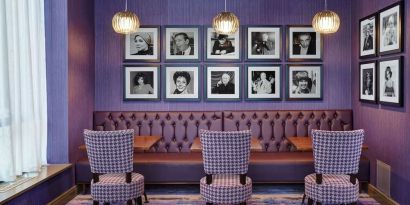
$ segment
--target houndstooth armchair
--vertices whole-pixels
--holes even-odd
[[[348,204],[346,203],[356,204],[359,196],[359,182],[357,178],[364,134],[364,130],[344,131],[334,131],[312,130],[313,150],[315,169],[315,173],[309,175],[305,177],[305,194],[303,197],[303,203],[306,196],[308,197],[308,204],[313,204],[314,200],[318,204]]]
[[[141,174],[133,173],[133,144],[134,130],[104,131],[98,131],[84,130],[84,134],[88,157],[90,162],[91,170],[93,174],[93,178],[91,182],[91,195],[93,199],[93,204],[96,205],[101,201],[105,203],[120,201],[127,201],[127,204],[131,205],[134,198],[137,204],[142,204],[142,199],[141,197],[144,192],[144,178]]]
[[[217,131],[199,130],[200,138],[203,150],[204,169],[206,174],[207,175],[200,180],[200,192],[207,205],[214,203],[223,204],[246,204],[246,201],[251,197],[252,191],[252,181],[247,175],[250,152],[251,130],[239,131],[229,131],[227,132]]]

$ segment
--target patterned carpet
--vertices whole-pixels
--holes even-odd
[[[148,195],[149,203],[145,203],[148,205],[206,205],[199,194],[199,185],[165,185],[157,186],[150,185],[146,186],[146,191]],[[303,193],[303,185],[260,185],[253,185],[253,194],[251,200],[249,200],[247,204],[254,205],[301,205]],[[92,205],[92,197],[88,194],[83,195],[79,195],[69,202],[68,205]],[[361,193],[358,205],[380,205],[378,202],[365,193]],[[112,203],[112,205],[121,205],[126,203]],[[306,199],[304,204],[307,204]]]

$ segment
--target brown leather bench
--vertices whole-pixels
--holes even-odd
[[[285,137],[292,136],[309,136],[311,129],[338,130],[352,130],[352,110],[278,111],[233,111],[215,112],[211,111],[179,112],[94,112],[94,130],[103,130],[134,129],[136,135],[158,135],[164,137],[147,152],[143,153],[135,153],[134,170],[144,175],[146,183],[198,183],[200,178],[204,176],[201,153],[191,152],[190,147],[197,136],[199,129],[220,130],[237,130],[252,129],[252,135],[259,140],[262,147],[262,152],[252,153],[251,156],[248,175],[256,182],[302,182],[305,176],[314,172],[312,152],[296,152]],[[88,159],[82,159],[76,163],[76,183],[90,183],[91,175]],[[369,160],[363,157],[360,162],[359,181],[369,181]]]

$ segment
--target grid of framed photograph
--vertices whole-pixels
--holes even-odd
[[[139,28],[138,32],[130,34],[125,35],[125,56],[124,61],[156,62],[160,62],[160,53],[159,49],[160,47],[159,26],[145,26],[140,28]]]
[[[403,2],[401,1],[397,3],[385,8],[379,12],[379,20],[380,24],[379,35],[380,36],[379,41],[379,54],[382,55],[388,54],[397,53],[401,52],[403,47],[403,37],[402,32],[404,27],[403,18]]]
[[[245,82],[246,87],[245,92],[246,100],[261,100],[259,101],[265,100],[269,101],[274,100],[281,100],[281,65],[247,65],[245,74],[246,78]]]
[[[360,19],[360,46],[359,48],[360,52],[360,58],[369,57],[375,57],[377,54],[377,29],[378,27],[377,14],[373,14],[364,18]]]
[[[160,85],[159,78],[160,74],[159,66],[155,66],[149,65],[144,66],[126,66],[124,69],[124,100],[160,100]]]
[[[200,101],[200,95],[201,93],[199,85],[200,85],[200,80],[199,76],[201,72],[199,65],[180,65],[174,66],[165,66],[163,73],[162,71],[164,81],[163,86],[164,99],[168,101]]]
[[[289,100],[301,100],[299,99],[308,100],[322,100],[323,90],[322,84],[323,78],[323,70],[321,65],[307,65],[288,65],[286,72],[286,98]]]
[[[279,61],[281,57],[282,39],[281,41],[282,36],[281,34],[282,30],[282,26],[247,26],[246,29],[246,42],[245,46],[246,54],[246,60],[251,61]]]
[[[210,101],[240,101],[241,97],[241,65],[207,65],[205,71],[204,79],[205,95],[205,100]]]
[[[379,75],[378,82],[379,87],[378,89],[379,103],[387,105],[399,106],[403,106],[403,70],[402,57],[396,57],[392,58],[386,59],[378,61],[378,77]]]
[[[200,61],[200,52],[201,48],[200,37],[201,30],[199,26],[166,26],[164,29],[164,37],[165,35],[164,44],[164,52],[165,52],[164,56],[166,61],[173,61],[171,60],[178,61],[182,60],[185,61]]]
[[[319,32],[315,32],[312,26],[287,26],[287,53],[288,53],[287,57],[289,61],[321,61],[322,57],[322,47],[323,49],[322,37]]]
[[[377,84],[376,82],[377,78],[376,61],[367,61],[369,62],[364,62],[360,63],[359,76],[360,81],[359,86],[360,95],[359,100],[363,102],[367,102],[376,103],[377,101]]]

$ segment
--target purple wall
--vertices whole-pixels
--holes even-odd
[[[351,1],[344,1],[330,0],[327,5],[339,14],[342,22],[339,32],[324,38],[324,96],[323,101],[305,102],[307,101],[291,102],[284,101],[276,102],[238,102],[212,103],[203,101],[198,103],[158,102],[124,102],[122,97],[123,91],[123,70],[122,66],[124,50],[124,40],[122,35],[114,33],[111,24],[112,16],[117,12],[124,9],[124,4],[111,0],[101,0],[95,3],[95,54],[95,106],[96,111],[111,110],[160,110],[164,111],[171,110],[208,110],[277,109],[351,109],[350,80],[351,74],[350,70],[351,30],[350,22],[351,6]],[[285,25],[310,24],[315,13],[324,8],[324,0],[260,0],[256,1],[244,0],[228,1],[227,8],[238,16],[242,25]],[[137,0],[129,2],[129,10],[136,12],[143,25],[210,25],[213,17],[224,8],[224,1],[216,0],[152,0],[148,1]],[[281,90],[284,94],[284,83]],[[281,65],[286,65],[284,60]],[[283,46],[283,54],[286,46]],[[285,74],[284,68],[281,73]],[[165,65],[162,60],[161,65]],[[281,79],[284,80],[284,74]]]
[[[407,68],[410,64],[409,51],[409,36],[406,32],[410,27],[410,20],[409,16],[410,6],[409,1],[405,1],[405,28],[403,33],[405,34],[405,41],[404,53],[384,57],[374,58],[374,60],[387,58],[400,55],[405,56],[404,65],[404,107],[400,108],[363,103],[359,102],[359,93],[357,89],[359,85],[359,55],[358,51],[359,39],[359,19],[371,14],[383,8],[396,2],[395,0],[358,0],[354,5],[352,15],[352,107],[354,114],[354,128],[364,128],[366,131],[365,143],[369,145],[369,150],[366,152],[371,161],[371,184],[376,185],[376,160],[381,160],[391,166],[391,192],[392,198],[401,204],[408,204],[410,201],[410,196],[408,192],[410,188],[410,130],[408,127],[410,120],[410,114],[409,110],[410,104],[409,86],[408,79],[410,79],[410,73]]]
[[[47,156],[48,163],[64,163],[68,162],[68,125],[68,84],[67,80],[68,74],[68,57],[67,53],[68,45],[67,8],[67,0],[45,0],[45,10],[46,58],[46,65],[47,69],[46,73],[47,81],[47,98],[48,120],[48,133]]]
[[[68,90],[69,101],[68,108],[68,128],[69,154],[69,162],[76,162],[81,156],[85,156],[85,152],[78,152],[78,146],[84,144],[83,135],[83,129],[92,129],[92,123],[94,107],[94,35],[94,1],[74,0],[68,0],[68,80],[69,89]]]

